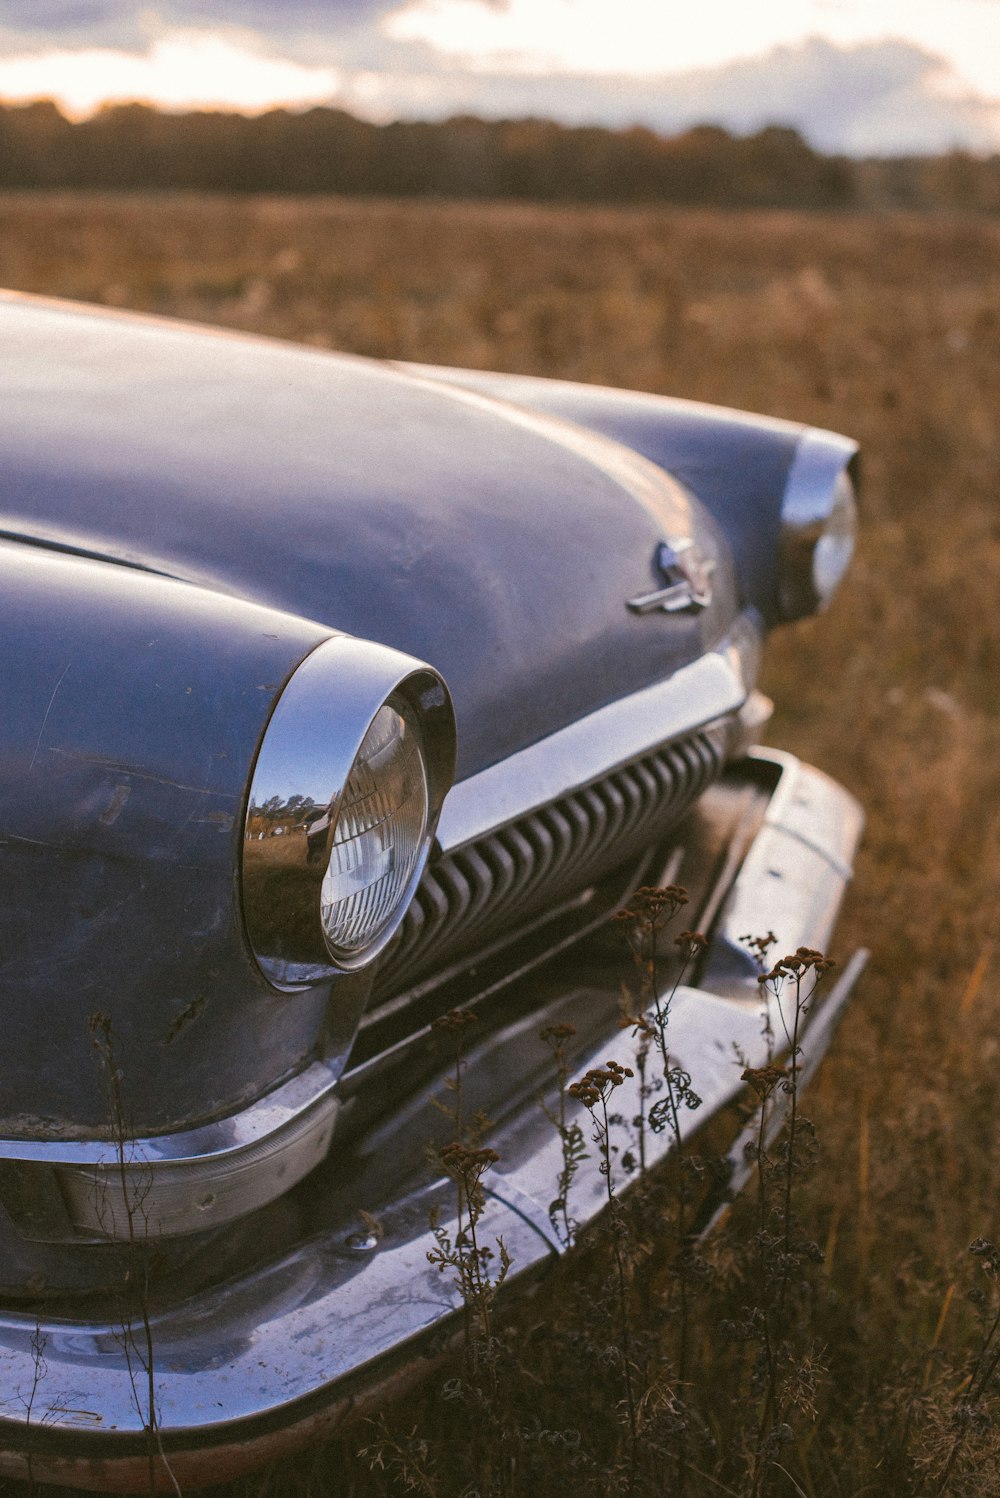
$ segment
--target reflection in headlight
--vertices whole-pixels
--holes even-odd
[[[341,800],[328,865],[322,883],[320,910],[325,936],[332,949],[354,955],[375,940],[395,912],[420,856],[429,812],[428,786],[417,725],[395,707],[386,703],[376,714],[354,762]]]

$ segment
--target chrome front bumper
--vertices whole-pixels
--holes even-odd
[[[298,1189],[310,1198],[307,1235],[297,1246],[234,1280],[150,1313],[158,1445],[182,1487],[220,1481],[328,1431],[360,1395],[385,1384],[426,1347],[429,1333],[450,1331],[461,1300],[452,1279],[427,1263],[431,1214],[450,1232],[455,1188],[447,1179],[428,1180],[423,1144],[436,1130],[423,1092],[341,1154],[338,1150]],[[859,806],[838,784],[792,758],[769,750],[752,752],[774,785],[762,821],[727,880],[699,987],[679,987],[673,996],[669,1025],[670,1054],[690,1073],[703,1105],[683,1121],[692,1130],[742,1094],[741,1070],[766,1060],[761,985],[741,936],[774,930],[778,955],[802,945],[825,950],[841,903],[862,824]],[[62,1319],[7,1312],[0,1314],[0,1473],[32,1477],[120,1492],[148,1486],[149,1417],[146,1375],[136,1366],[146,1329],[114,1319]],[[485,1180],[489,1200],[479,1231],[481,1242],[502,1237],[513,1262],[510,1280],[539,1271],[564,1249],[548,1211],[561,1165],[560,1139],[536,1100],[547,1080],[538,1072],[539,1026],[570,1021],[582,1045],[573,1065],[579,1074],[611,1054],[627,1065],[631,1043],[618,1027],[622,965],[611,975],[578,973],[572,982],[539,981],[539,1006],[491,1033],[470,1056],[468,1078],[493,1079],[491,1144],[501,1158]],[[812,1015],[802,1041],[804,1076],[818,1064],[864,960],[855,958]],[[571,1214],[581,1226],[601,1211],[607,1186],[591,1160],[572,1183]],[[628,1119],[640,1110],[635,1080],[616,1093],[616,1112]],[[645,1158],[652,1164],[668,1151],[668,1134],[648,1135]],[[162,1487],[171,1487],[169,1473],[156,1456]],[[498,1110],[496,1084],[506,1100]]]

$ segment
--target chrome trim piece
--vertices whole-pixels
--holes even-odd
[[[436,1209],[442,1230],[455,1237],[454,1184],[439,1182],[416,1191],[380,1214],[380,1250],[359,1259],[345,1240],[360,1223],[352,1218],[329,1234],[308,1241],[282,1259],[263,1266],[247,1280],[200,1293],[182,1305],[151,1315],[157,1426],[166,1443],[174,1433],[223,1434],[230,1423],[288,1411],[299,1400],[371,1364],[459,1310],[462,1298],[451,1274],[441,1273],[427,1261],[429,1215]],[[146,1381],[138,1389],[123,1346],[127,1339],[115,1320],[39,1322],[48,1373],[34,1404],[32,1425],[45,1433],[72,1432],[76,1451],[86,1453],[88,1437],[142,1435]],[[37,1376],[32,1349],[36,1318],[0,1314],[0,1439],[6,1448],[24,1434],[24,1404]],[[548,1244],[519,1212],[494,1199],[486,1207],[480,1230],[486,1243],[501,1237],[521,1270],[548,1258]]]
[[[774,711],[774,702],[760,691],[755,689],[751,693],[738,714],[738,726],[732,735],[731,756],[736,758],[746,754],[750,749],[758,743]]]
[[[819,429],[807,428],[799,438],[785,484],[780,516],[778,595],[781,617],[788,620],[808,615],[825,606],[849,564],[853,548],[853,522],[857,507],[848,468],[859,452],[856,441]],[[817,550],[824,543],[840,546],[831,582],[818,588],[816,573]],[[834,536],[829,527],[843,521],[844,535]]]
[[[455,785],[448,795],[438,827],[438,842],[448,852],[578,789],[676,737],[739,712],[755,682],[762,633],[753,613],[740,615],[726,638],[714,649],[665,680],[601,708],[501,762]]]
[[[280,1197],[317,1165],[327,1153],[339,1104],[334,1092],[339,1070],[317,1061],[240,1112],[191,1130],[116,1143],[98,1140],[66,1141],[0,1140],[0,1201],[24,1237],[32,1241],[71,1242],[122,1240],[129,1236],[129,1216],[141,1215],[143,1235],[172,1236],[215,1229]]]
[[[627,600],[627,608],[634,613],[645,614],[658,611],[671,613],[687,611],[693,607],[705,607],[692,598],[690,586],[684,582],[670,584],[663,588],[647,594],[642,594]]]
[[[702,979],[714,993],[756,1004],[757,963],[742,941],[744,935],[775,932],[779,955],[803,945],[826,950],[853,863],[864,820],[860,806],[844,788],[814,768],[802,764],[793,756],[769,748],[750,750],[751,758],[780,770],[780,778],[760,830],[751,847],[721,913]]]
[[[631,611],[641,614],[658,611],[671,613],[705,609],[711,604],[713,593],[711,579],[715,569],[715,562],[703,555],[691,537],[672,537],[657,547],[656,562],[667,585],[662,589],[630,599],[626,605]]]
[[[419,882],[432,843],[443,799],[454,772],[455,742],[454,713],[446,685],[438,673],[420,661],[384,646],[342,635],[323,642],[304,659],[285,686],[263,736],[253,773],[244,828],[242,871],[244,917],[252,950],[263,975],[276,989],[291,991],[369,964],[392,938]],[[421,854],[399,899],[396,912],[364,950],[349,957],[330,949],[320,915],[321,891],[343,792],[366,734],[380,708],[391,698],[402,699],[418,721],[423,738],[429,810]]]
[[[627,862],[647,855],[723,770],[727,744],[741,721],[738,717],[721,726],[682,736],[611,772],[577,792],[572,792],[454,851],[443,851],[428,867],[393,948],[373,978],[373,999],[401,994],[419,974],[433,974],[463,951],[478,967],[482,943],[506,937],[519,946],[525,935],[525,925],[554,912],[571,897]]]
[[[324,1225],[291,1252],[227,1285],[200,1293],[151,1317],[157,1426],[166,1451],[231,1440],[234,1421],[245,1436],[296,1422],[305,1397],[322,1395],[331,1404],[344,1397],[346,1379],[376,1380],[378,1360],[412,1347],[418,1334],[455,1325],[460,1297],[451,1277],[427,1264],[430,1210],[438,1209],[443,1230],[453,1232],[454,1185],[443,1180],[403,1188],[380,1208],[376,1180],[420,1124],[419,1112],[406,1105],[362,1148],[361,1177],[346,1185],[342,1166],[320,1172],[312,1199]],[[775,782],[763,825],[733,883],[708,954],[708,970],[728,986],[679,987],[671,1001],[670,1054],[692,1075],[703,1105],[682,1118],[686,1134],[740,1094],[742,1069],[768,1059],[760,1012],[766,1001],[775,1034],[783,1033],[774,996],[762,995],[754,966],[745,960],[738,982],[732,958],[736,936],[771,920],[770,890],[777,875],[787,897],[821,868],[828,880],[826,898],[792,900],[779,932],[781,947],[823,946],[843,888],[861,822],[855,801],[837,785],[790,757],[763,750],[756,757]],[[107,1472],[110,1434],[141,1442],[147,1418],[137,1394],[120,1323],[0,1313],[0,1442],[8,1451],[25,1448],[25,1400],[33,1394],[32,1428],[39,1442],[73,1438],[72,1481],[85,1481],[88,1449],[97,1471]],[[501,1234],[513,1260],[512,1281],[565,1248],[547,1210],[561,1164],[561,1140],[529,1098],[499,1118],[490,1142],[501,1158],[485,1180],[490,1196],[479,1235],[489,1243]],[[587,1045],[574,1059],[575,1076],[610,1054],[628,1062],[627,1039],[620,1029],[618,972],[602,986],[562,989],[545,1016],[587,1017]],[[801,1038],[806,1076],[827,1044],[860,961],[827,1000],[816,1004]],[[606,1203],[606,1184],[592,1158],[573,1181],[570,1210],[578,1223],[588,1222]],[[616,1092],[616,1149],[631,1145],[628,1121],[640,1109],[635,1078]],[[495,1068],[511,1050],[516,1031],[540,1023],[533,1014],[484,1041],[482,1062]],[[359,1206],[378,1219],[378,1248],[359,1257],[352,1238],[374,1220],[358,1218]],[[669,1131],[646,1137],[647,1159],[661,1159],[668,1149]],[[43,1345],[47,1376],[38,1384],[37,1346]]]

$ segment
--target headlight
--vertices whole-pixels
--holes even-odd
[[[244,913],[249,940],[259,966],[275,988],[292,989],[364,966],[378,955],[398,928],[423,870],[454,765],[454,722],[450,699],[442,679],[426,665],[386,647],[339,636],[322,644],[300,665],[283,690],[262,741],[253,774],[244,829],[242,881]]]
[[[790,620],[819,611],[826,606],[846,572],[854,552],[857,520],[857,504],[850,469],[856,461],[856,444],[830,433],[809,429],[801,437],[788,476],[782,503],[779,554],[778,600],[780,618]]]
[[[320,911],[324,934],[331,953],[347,960],[369,949],[396,915],[401,895],[408,887],[425,845],[429,813],[428,783],[419,730],[402,701],[391,701],[380,707],[362,743],[345,786],[333,832],[332,846],[321,888]]]

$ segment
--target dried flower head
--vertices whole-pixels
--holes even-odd
[[[748,948],[762,967],[765,965],[771,948],[777,943],[777,937],[772,929],[763,935],[744,934],[739,937],[739,941]]]
[[[558,1043],[573,1037],[577,1032],[575,1027],[568,1023],[558,1023],[543,1028],[540,1032],[540,1038],[546,1042],[554,1042]]]
[[[440,1160],[451,1175],[465,1177],[481,1175],[489,1166],[499,1162],[500,1156],[496,1151],[488,1147],[473,1148],[458,1141],[453,1141],[442,1148],[439,1154]]]
[[[759,983],[777,982],[786,979],[801,980],[809,970],[813,970],[818,978],[835,966],[834,961],[815,949],[800,947],[794,953],[786,955],[776,961],[770,970],[761,974],[758,978]]]
[[[762,1101],[770,1097],[776,1087],[785,1081],[788,1075],[786,1068],[772,1062],[760,1067],[748,1067],[741,1073],[741,1080],[746,1081]]]
[[[466,1009],[453,1009],[434,1019],[431,1024],[431,1030],[440,1033],[457,1033],[471,1025],[477,1023],[477,1016],[473,1011]]]
[[[568,1094],[584,1104],[588,1109],[593,1108],[600,1101],[604,1101],[613,1090],[622,1085],[626,1079],[634,1076],[634,1070],[610,1059],[603,1067],[590,1068],[580,1080],[571,1084],[567,1089]]]
[[[661,926],[688,902],[688,892],[683,887],[671,884],[663,887],[643,886],[635,891],[628,906],[618,912],[615,919],[630,922],[644,922]]]

